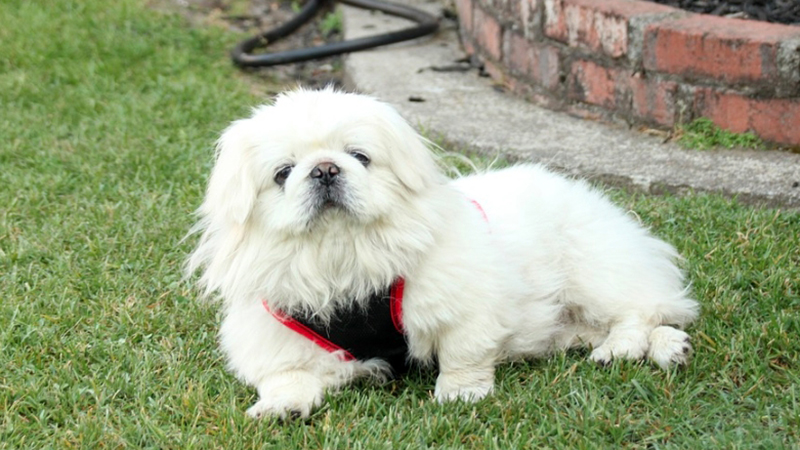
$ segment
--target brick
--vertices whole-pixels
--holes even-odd
[[[473,31],[473,0],[456,0],[456,6],[458,13],[459,22],[461,29],[465,31],[469,35],[471,35]]]
[[[484,71],[497,83],[502,84],[506,84],[506,78],[505,74],[501,68],[495,64],[490,61],[484,61]]]
[[[518,80],[512,77],[508,77],[504,76],[502,80],[502,86],[507,89],[513,92],[522,93],[529,89],[529,86],[525,83]]]
[[[738,133],[748,132],[749,128],[749,118],[750,114],[749,107],[749,100],[745,97],[739,95],[719,93],[710,88],[701,88],[696,91],[695,98],[695,115],[700,116],[707,117],[720,127]]]
[[[474,13],[475,26],[477,34],[477,43],[488,55],[496,61],[500,61],[502,56],[502,30],[499,23],[495,17],[479,8],[475,8]]]
[[[495,4],[495,8],[502,11],[502,17],[507,20],[519,21],[520,17],[521,9],[521,1],[519,0],[514,1],[502,0],[496,0]]]
[[[507,34],[508,50],[505,63],[513,73],[524,75],[547,89],[554,89],[559,83],[559,54],[558,49],[551,45],[531,42],[517,33],[511,32]]]
[[[655,123],[663,126],[670,127],[675,124],[677,95],[678,91],[678,84],[674,82],[661,80],[639,76],[633,76],[630,80],[630,87],[632,99],[632,111],[634,115],[647,121]]]
[[[635,18],[670,14],[676,12],[673,8],[646,1],[618,0],[545,0],[545,35],[574,47],[581,47],[616,58],[627,55],[630,42],[630,21]]]
[[[579,104],[568,104],[565,109],[568,114],[587,120],[594,121],[602,121],[608,119],[608,113],[599,112],[596,108],[592,108],[588,107],[584,104],[577,103]]]
[[[533,54],[530,76],[543,86],[549,89],[555,89],[561,82],[559,78],[560,72],[560,54],[556,47],[544,44],[534,48],[534,56]]]
[[[574,47],[583,45],[593,50],[602,52],[612,57],[619,57],[625,55],[627,51],[627,20],[623,17],[618,17],[603,14],[598,11],[574,5],[566,5],[565,12],[567,31],[567,43]]]
[[[474,45],[469,37],[463,36],[462,37],[462,46],[465,53],[469,56],[475,55],[476,51]]]
[[[800,98],[791,99],[751,100],[751,117],[750,124],[755,133],[764,139],[769,141],[796,146],[800,145]]]
[[[529,90],[523,93],[527,99],[533,103],[548,109],[561,110],[565,108],[564,102],[562,97],[551,93],[546,93],[536,92],[532,90]]]
[[[568,90],[568,96],[572,99],[608,108],[616,108],[621,106],[619,99],[629,91],[628,82],[630,74],[627,70],[614,68],[606,68],[591,61],[577,60],[571,66]]]
[[[519,15],[522,24],[525,37],[531,39],[541,36],[541,9],[538,4],[538,0],[520,0],[515,4],[519,5]]]
[[[685,18],[665,21],[649,26],[645,29],[643,55],[644,67],[649,70],[695,78],[708,78],[732,84],[759,81],[769,82],[779,80],[786,71],[781,69],[781,63],[784,58],[780,51],[782,41],[800,38],[800,28],[796,27],[702,15],[694,15]]]
[[[562,4],[563,0],[544,0],[544,22],[543,27],[545,36],[564,42],[566,42],[567,34],[566,22],[563,11]]]
[[[532,54],[531,48],[532,43],[523,36],[513,32],[507,33],[508,51],[505,56],[506,58],[505,63],[513,73],[521,73],[527,76]]]
[[[738,133],[753,132],[765,140],[782,144],[800,145],[800,99],[796,98],[788,99],[755,99],[736,93],[715,90],[711,88],[703,88],[697,90],[695,105],[695,115],[707,117],[720,127]]]

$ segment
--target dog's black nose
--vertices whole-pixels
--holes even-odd
[[[322,184],[329,187],[340,172],[340,168],[336,164],[329,162],[325,162],[319,164],[312,169],[309,175],[312,179],[318,180]]]

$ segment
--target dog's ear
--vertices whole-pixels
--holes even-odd
[[[407,155],[403,160],[396,162],[392,167],[395,173],[406,188],[413,192],[418,192],[428,187],[440,178],[436,165],[431,155],[429,150],[422,139],[418,136],[414,139],[410,139],[400,144],[404,147],[401,153]]]
[[[394,112],[390,129],[393,135],[391,139],[396,147],[389,152],[393,159],[392,164],[392,169],[402,184],[409,190],[413,192],[418,192],[435,183],[441,182],[442,177],[429,146],[433,144],[418,134],[411,125]]]
[[[235,121],[224,132],[217,143],[216,156],[216,161],[210,177],[205,200],[201,208],[201,212],[215,220],[231,221],[240,225],[245,223],[254,207],[258,191],[258,187],[254,176],[253,159],[254,146],[250,131],[250,119]]]

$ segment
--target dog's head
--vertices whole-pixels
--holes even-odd
[[[256,108],[252,117],[234,122],[224,133],[218,142],[217,159],[210,178],[207,194],[200,213],[215,222],[242,225],[249,221],[257,221],[270,230],[289,233],[302,233],[334,218],[367,225],[388,215],[394,207],[439,180],[440,174],[425,142],[393,108],[370,97],[327,90],[319,91],[298,90],[279,96],[273,104]]]

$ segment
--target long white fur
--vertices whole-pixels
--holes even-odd
[[[687,362],[691,351],[686,332],[679,330],[697,316],[697,303],[689,298],[674,248],[655,237],[586,183],[563,178],[538,165],[527,164],[449,181],[439,171],[426,142],[389,106],[369,97],[327,90],[299,90],[279,96],[272,105],[258,107],[250,118],[234,122],[219,139],[216,160],[195,231],[203,233],[187,265],[190,272],[202,270],[200,282],[207,294],[220,294],[224,315],[219,337],[231,370],[242,380],[258,389],[260,400],[247,412],[255,417],[296,412],[306,416],[322,401],[324,392],[363,376],[386,374],[383,361],[345,362],[280,324],[261,304],[292,313],[305,312],[326,320],[337,305],[360,301],[402,275],[406,280],[403,318],[412,359],[439,362],[435,396],[441,401],[455,399],[478,400],[492,391],[495,364],[510,358],[533,357],[584,344],[593,347],[590,359],[605,363],[614,358],[649,358],[663,368]],[[310,207],[312,168],[323,162],[337,164],[346,194],[341,207],[319,210]],[[273,181],[276,171],[287,164],[295,166],[283,187]],[[359,149],[372,159],[366,168],[348,152]],[[479,202],[488,220],[471,201]]]

